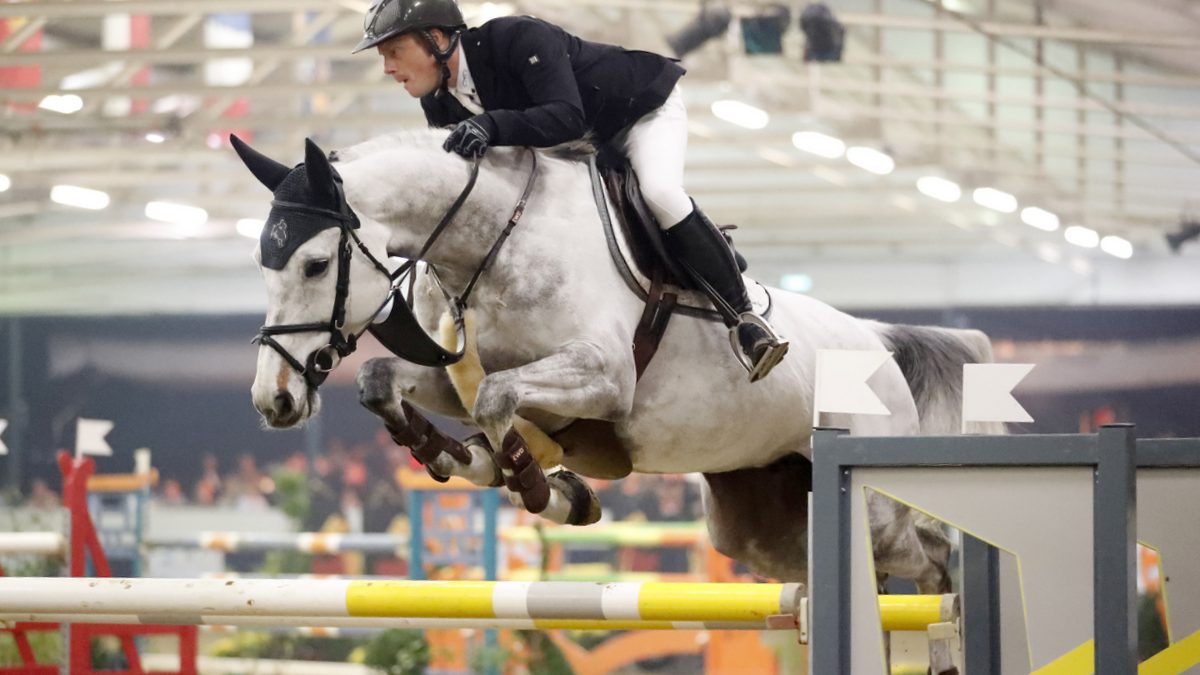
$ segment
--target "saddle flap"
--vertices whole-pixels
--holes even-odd
[[[641,193],[637,176],[628,160],[613,149],[605,147],[597,155],[597,166],[615,211],[617,223],[625,240],[628,244],[633,263],[641,274],[647,278],[654,278],[658,270],[662,270],[665,283],[682,287],[687,277],[667,252],[661,226],[647,207]]]
[[[687,277],[667,252],[661,228],[643,200],[636,175],[626,158],[610,146],[603,146],[596,156],[594,182],[595,197],[606,231],[611,255],[631,289],[640,297],[645,298],[650,290],[652,280],[657,278],[673,292],[683,288],[675,311],[715,321],[722,320],[706,296],[692,287]],[[771,310],[771,299],[767,289],[748,277],[744,277],[749,296],[756,313],[768,317]],[[605,202],[605,192],[611,207]],[[601,181],[605,189],[598,188]]]

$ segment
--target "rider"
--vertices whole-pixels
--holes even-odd
[[[364,36],[353,52],[376,47],[384,62],[384,70],[419,100],[431,126],[455,126],[443,147],[469,159],[483,154],[489,146],[550,147],[590,135],[599,143],[611,143],[629,159],[639,179],[644,199],[664,231],[669,252],[739,314],[737,336],[753,381],[763,377],[783,356],[789,346],[753,310],[733,252],[721,233],[684,192],[683,173],[688,131],[686,110],[677,82],[685,71],[676,61],[651,53],[581,40],[554,25],[531,17],[503,17],[468,30],[455,0],[377,0],[364,17]]]

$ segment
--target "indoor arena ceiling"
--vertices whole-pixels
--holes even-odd
[[[731,28],[686,55],[684,88],[692,123],[686,185],[716,221],[740,225],[736,238],[756,277],[850,307],[1104,303],[1109,304],[1200,303],[1200,243],[1192,240],[1173,252],[1165,239],[1200,218],[1200,7],[1181,0],[829,0],[847,33],[841,63],[804,63],[799,2],[792,2],[781,55],[746,54],[742,20],[769,14],[778,3],[734,2]],[[0,313],[261,312],[265,294],[250,256],[255,242],[238,234],[238,220],[265,217],[268,197],[221,140],[231,129],[251,134],[258,148],[286,162],[300,161],[304,136],[334,148],[398,128],[424,126],[418,104],[384,74],[375,54],[349,54],[361,32],[362,0],[63,0],[0,3],[0,84],[0,288]],[[502,3],[462,3],[470,24],[506,13],[532,14],[555,22],[585,38],[669,53],[668,40],[694,21],[702,5],[694,0],[534,0]],[[159,200],[204,208],[208,221],[188,227],[149,220],[145,206]],[[110,203],[100,211],[64,206],[49,199],[56,184],[104,191]],[[805,139],[837,144],[865,149],[829,158],[800,149]],[[952,181],[962,193],[955,202],[940,201],[932,177]],[[729,101],[752,106],[750,119],[737,119]]]

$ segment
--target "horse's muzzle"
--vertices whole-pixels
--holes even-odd
[[[270,408],[259,410],[267,424],[274,428],[291,428],[300,422],[303,416],[303,409],[289,391],[280,391],[274,397]]]

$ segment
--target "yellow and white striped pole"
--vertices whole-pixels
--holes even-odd
[[[608,583],[552,582],[436,581],[328,579],[148,579],[0,577],[0,623],[31,622],[366,628],[485,628],[631,630],[678,629],[764,630],[795,629],[799,624],[803,586],[797,584],[630,582]],[[880,597],[883,630],[924,630],[931,624],[958,620],[957,595],[901,596]]]
[[[252,623],[340,626],[387,625],[419,627],[463,627],[655,629],[771,629],[784,623],[768,621],[773,617],[798,615],[803,586],[795,584],[505,582],[357,580],[0,578],[0,621],[25,621],[118,622],[231,625]]]

